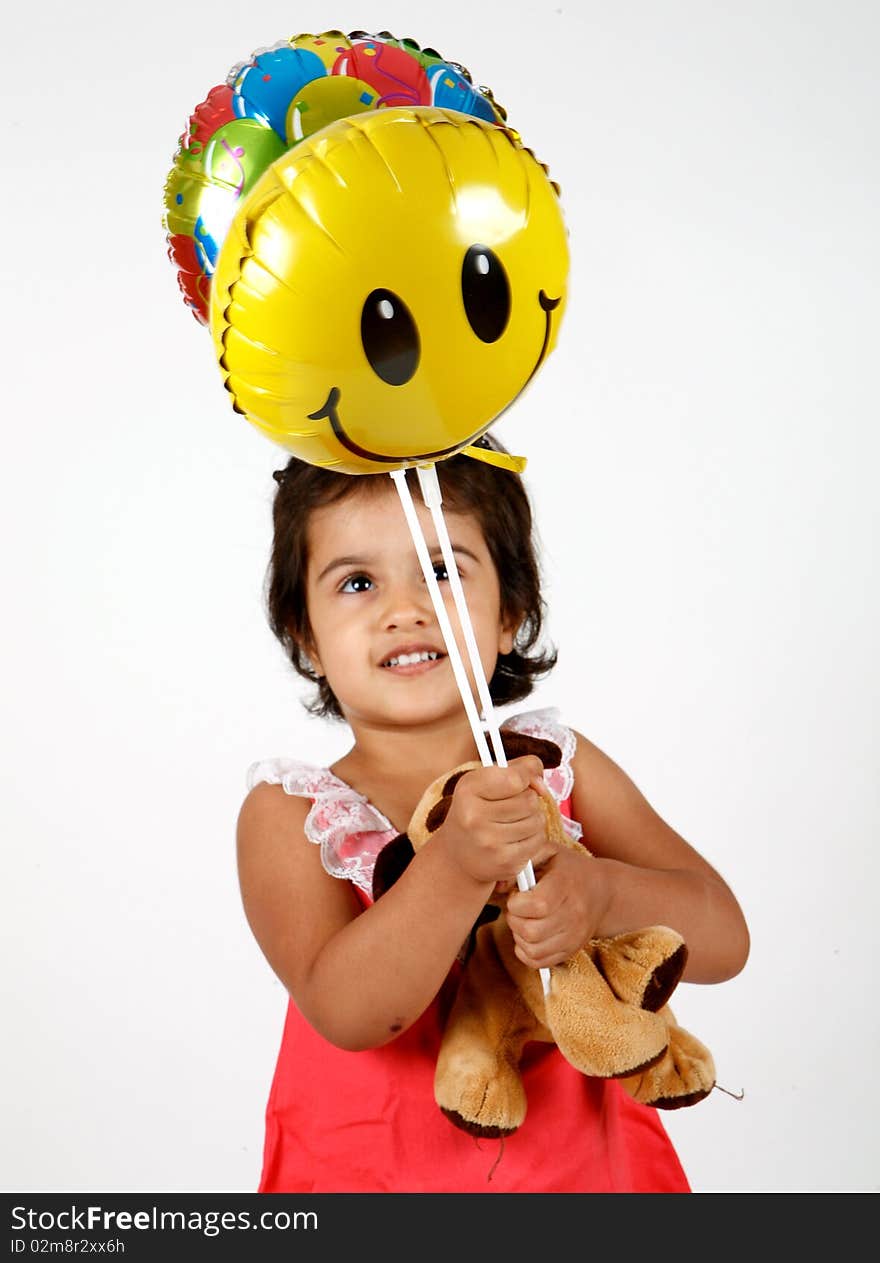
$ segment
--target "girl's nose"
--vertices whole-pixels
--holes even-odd
[[[388,589],[382,611],[382,623],[388,630],[409,627],[423,627],[429,624],[434,617],[431,599],[425,583],[415,584],[406,583],[397,585]]]

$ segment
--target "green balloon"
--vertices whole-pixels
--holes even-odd
[[[287,150],[287,146],[275,131],[255,119],[245,118],[229,122],[220,127],[204,148],[203,170],[213,184],[226,187],[235,192],[237,199],[246,196],[261,174]]]

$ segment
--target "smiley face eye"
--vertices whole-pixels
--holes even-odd
[[[369,294],[363,305],[361,319],[361,339],[368,360],[375,373],[389,385],[402,386],[411,379],[418,365],[420,353],[420,340],[415,322],[408,308],[400,297],[388,289],[376,289]]]
[[[501,337],[509,320],[511,305],[509,282],[500,259],[491,249],[482,245],[473,245],[466,252],[462,267],[461,285],[466,315],[470,325],[477,337],[485,343],[493,343]]]

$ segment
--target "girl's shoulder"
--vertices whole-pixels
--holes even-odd
[[[283,757],[259,760],[248,768],[247,785],[249,790],[260,784],[280,785],[286,794],[312,801],[303,826],[307,840],[319,846],[323,868],[332,876],[350,880],[367,895],[371,897],[373,869],[378,853],[397,833],[391,823],[369,800],[326,768]]]
[[[501,727],[527,735],[550,741],[559,747],[562,757],[558,767],[545,770],[544,780],[557,802],[563,809],[563,819],[567,834],[576,840],[581,840],[582,828],[577,821],[569,818],[567,814],[574,785],[574,770],[572,766],[577,747],[576,733],[562,722],[557,708],[546,708],[517,714],[504,720]]]

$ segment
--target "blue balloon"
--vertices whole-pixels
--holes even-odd
[[[497,121],[497,115],[488,99],[481,94],[450,65],[445,63],[437,63],[429,67],[426,71],[432,92],[432,103],[439,108],[456,110],[493,122]]]
[[[309,50],[286,47],[281,47],[257,55],[253,63],[243,68],[234,85],[233,107],[238,117],[249,117],[264,121],[286,142],[285,126],[288,107],[292,99],[307,83],[327,75],[328,71],[320,56]]]

